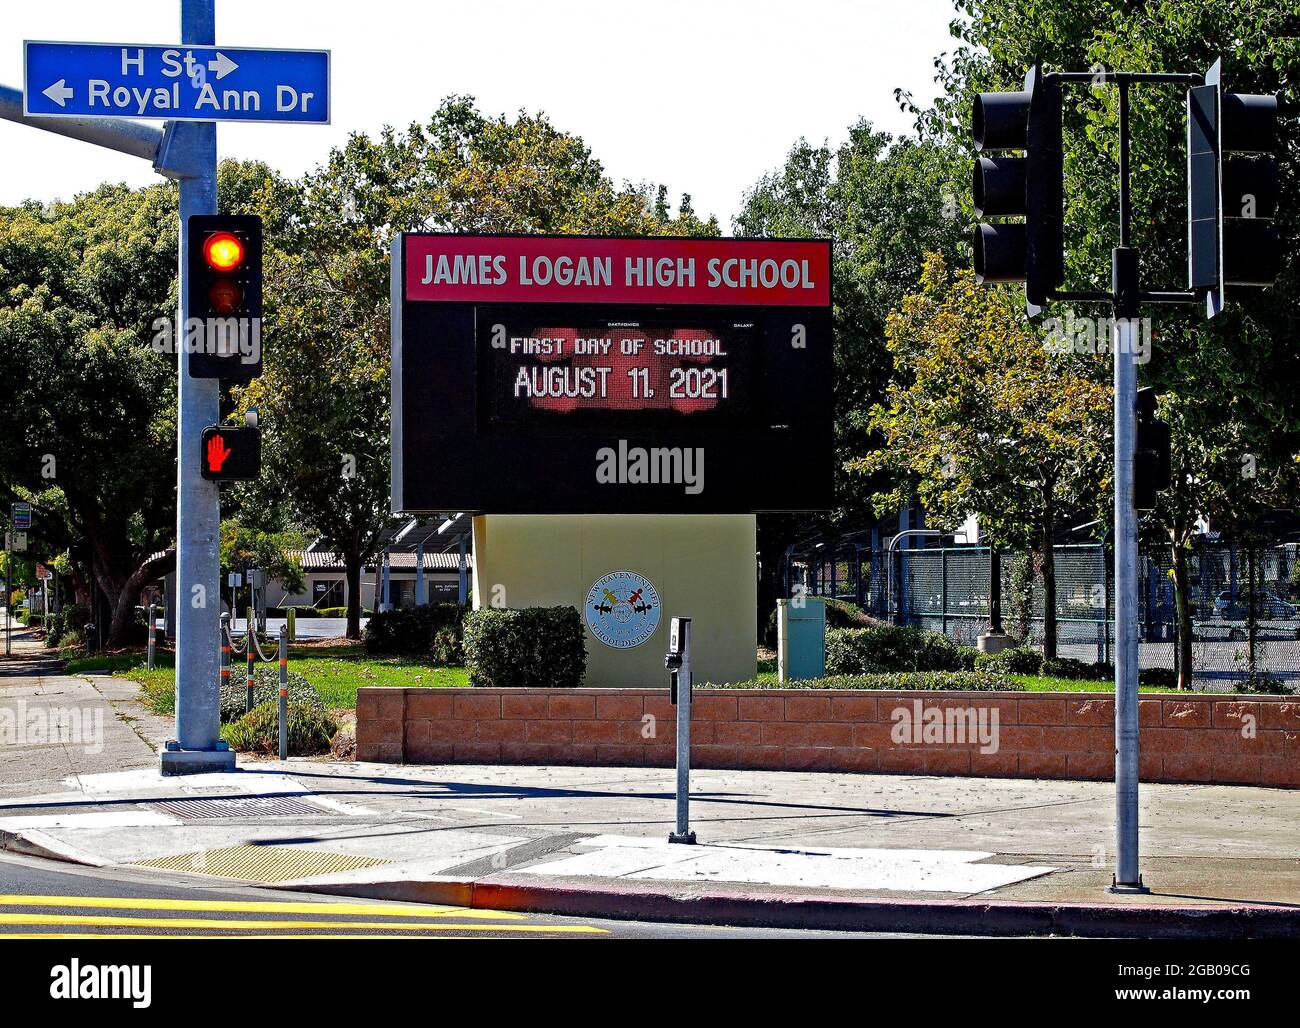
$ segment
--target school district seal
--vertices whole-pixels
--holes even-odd
[[[620,649],[633,648],[645,642],[656,631],[660,618],[660,600],[652,584],[640,574],[629,571],[617,571],[602,577],[592,587],[587,597],[585,607],[585,621],[592,635],[607,646]]]

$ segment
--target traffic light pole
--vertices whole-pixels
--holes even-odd
[[[179,180],[179,306],[175,335],[178,353],[177,539],[176,702],[176,739],[168,742],[160,758],[164,776],[235,769],[234,754],[219,737],[220,719],[219,673],[220,637],[216,611],[219,605],[219,484],[201,478],[199,441],[205,428],[219,421],[219,380],[191,377],[183,345],[189,316],[189,217],[216,214],[216,125],[211,122],[172,122],[166,144],[194,173]],[[215,44],[215,0],[181,0],[181,39],[184,44],[209,45]]]

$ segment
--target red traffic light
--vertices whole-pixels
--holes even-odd
[[[226,272],[233,271],[243,263],[245,256],[245,248],[243,242],[231,232],[217,232],[207,238],[203,247],[204,258],[210,266],[216,270]]]

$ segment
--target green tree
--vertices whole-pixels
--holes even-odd
[[[359,636],[361,567],[374,555],[389,524],[389,245],[401,230],[624,234],[717,234],[716,222],[695,217],[686,197],[675,219],[666,217],[666,202],[649,187],[615,186],[581,139],[556,128],[543,115],[485,118],[466,97],[446,100],[426,125],[412,125],[403,133],[386,127],[376,138],[356,133],[319,168],[297,180],[266,181],[252,205],[262,212],[267,224],[265,373],[238,396],[239,408],[258,407],[264,429],[262,489],[276,494],[300,525],[311,526],[343,557],[348,591],[347,635]]]
[[[55,549],[74,548],[112,607],[108,645],[124,643],[141,587],[174,566],[175,358],[152,347],[159,318],[167,316],[175,299],[176,207],[174,187],[164,183],[140,191],[112,185],[45,208],[33,202],[0,212],[0,379],[6,383],[8,427],[0,438],[0,491],[12,500],[21,490],[34,501],[39,533]]]
[[[1097,362],[1052,352],[1026,322],[1022,309],[1009,294],[976,286],[972,272],[964,270],[951,277],[941,257],[928,258],[918,293],[908,297],[888,321],[888,341],[897,374],[882,403],[873,408],[871,425],[883,435],[883,447],[850,464],[853,471],[871,475],[884,471],[895,485],[877,495],[877,502],[891,510],[914,491],[934,520],[955,527],[973,511],[980,514],[981,530],[996,547],[1028,547],[1039,565],[1044,585],[1044,653],[1055,657],[1057,640],[1054,538],[1061,518],[1092,503],[1108,449],[1109,393]]]
[[[836,448],[836,511],[818,520],[828,526],[855,527],[870,509],[870,496],[882,483],[845,470],[850,463],[882,445],[868,414],[882,396],[895,371],[885,340],[887,318],[919,281],[925,253],[936,251],[955,264],[963,248],[964,224],[960,217],[960,189],[950,181],[955,161],[944,146],[909,138],[896,139],[861,120],[850,128],[847,142],[836,148],[799,141],[790,151],[783,166],[763,177],[748,193],[735,223],[740,235],[776,237],[830,237],[833,242],[834,389]],[[758,624],[763,631],[781,587],[776,577],[783,553],[809,519],[786,514],[763,514],[758,521],[760,568]]]
[[[1152,312],[1157,345],[1141,377],[1158,390],[1175,426],[1175,465],[1180,480],[1162,499],[1154,518],[1172,553],[1183,644],[1180,673],[1190,676],[1191,652],[1186,553],[1198,514],[1210,515],[1216,527],[1238,532],[1260,523],[1270,508],[1296,506],[1296,456],[1300,451],[1300,353],[1293,343],[1300,328],[1300,262],[1294,258],[1300,242],[1300,136],[1285,130],[1281,170],[1282,201],[1276,221],[1283,238],[1284,268],[1278,283],[1268,291],[1235,290],[1227,313],[1207,323],[1202,308],[1161,306]],[[1027,66],[1040,59],[1047,68],[1183,72],[1203,70],[1222,55],[1227,86],[1235,91],[1280,94],[1285,105],[1300,101],[1300,41],[1294,0],[1154,0],[1139,4],[1110,0],[1085,4],[1043,3],[1038,0],[958,0],[954,32],[961,44],[939,67],[940,96],[927,108],[913,103],[921,135],[968,147],[970,105],[977,91],[1017,88]],[[1146,86],[1132,91],[1133,242],[1141,250],[1143,282],[1150,288],[1181,288],[1185,281],[1185,113],[1181,86]],[[1064,113],[1067,285],[1106,287],[1118,213],[1116,176],[1118,107],[1116,89],[1085,84],[1067,88]],[[1254,466],[1253,479],[1242,479],[1241,468]]]

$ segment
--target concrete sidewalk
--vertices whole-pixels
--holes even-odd
[[[122,865],[350,895],[565,913],[752,925],[1001,934],[1300,934],[1300,790],[1151,784],[1142,786],[1142,870],[1151,895],[1119,897],[1104,892],[1111,876],[1114,796],[1110,783],[931,776],[704,770],[692,776],[692,824],[699,846],[666,844],[675,813],[671,769],[486,766],[401,766],[298,759],[281,762],[242,759],[237,773],[162,779],[155,750],[171,723],[143,710],[136,684],[106,676],[66,677],[25,639],[22,660],[0,664],[0,712],[78,710],[84,723],[103,723],[88,743],[0,739],[0,848],[100,866]]]
[[[1300,934],[1300,792],[1207,786],[1148,786],[1143,788],[1143,870],[1151,896],[1109,896],[1112,793],[1105,783],[771,772],[700,772],[693,780],[692,824],[701,844],[689,848],[665,843],[673,814],[670,774],[662,770],[342,764],[300,759],[244,763],[237,774],[163,780],[154,769],[77,777],[57,793],[0,799],[0,840],[10,849],[99,865],[133,864],[348,895],[629,916],[829,927],[907,925],[911,931],[1175,935],[1197,925],[1213,934]]]

